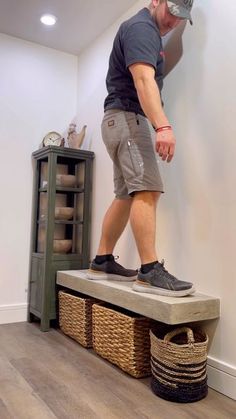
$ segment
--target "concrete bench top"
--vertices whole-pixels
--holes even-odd
[[[168,324],[172,325],[191,322],[215,319],[220,316],[220,302],[219,298],[212,297],[196,293],[190,296],[178,298],[160,296],[136,292],[132,290],[132,282],[125,282],[106,280],[90,280],[86,278],[86,270],[74,270],[69,271],[57,271],[57,284],[72,290],[85,294],[145,316],[152,319]]]

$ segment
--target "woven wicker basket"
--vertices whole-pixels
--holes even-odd
[[[95,302],[99,301],[89,297],[81,297],[69,294],[63,291],[59,291],[59,324],[61,329],[64,333],[72,338],[85,347],[88,348],[92,347],[92,306]]]
[[[151,374],[150,363],[150,340],[149,333],[151,325],[151,320],[121,309],[119,310],[106,305],[98,305],[94,304],[92,309],[93,321],[93,345],[94,349],[98,354],[134,377],[139,378],[147,376]]]
[[[152,379],[151,386],[154,393],[159,396],[167,400],[172,401],[185,403],[198,401],[206,396],[208,392],[206,367],[208,338],[206,334],[199,330],[194,331],[187,327],[183,327],[174,330],[166,334],[163,339],[159,337],[157,333],[150,332],[151,342],[151,357]],[[172,338],[175,341],[171,342]]]

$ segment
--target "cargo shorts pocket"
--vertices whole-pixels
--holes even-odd
[[[142,176],[144,171],[144,166],[143,159],[141,155],[140,151],[137,145],[134,140],[130,139],[128,139],[127,143],[128,149],[128,153],[131,164],[130,178],[131,177],[135,176],[137,177]]]
[[[101,128],[103,140],[105,143],[108,142],[116,140],[120,140],[122,133],[124,122],[124,117],[122,113],[123,112],[114,112],[113,114],[105,115],[102,122]]]

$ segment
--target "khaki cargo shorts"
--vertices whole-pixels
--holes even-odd
[[[134,192],[141,191],[156,191],[163,192],[163,185],[159,171],[157,159],[157,154],[154,149],[151,131],[147,118],[141,115],[116,109],[112,109],[105,112],[101,127],[103,140],[109,154],[113,162],[114,176],[114,191],[116,198],[123,199],[130,197]]]

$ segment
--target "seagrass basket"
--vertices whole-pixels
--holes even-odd
[[[152,320],[128,311],[106,305],[100,305],[94,304],[92,309],[93,325],[93,345],[95,352],[135,378],[139,378],[147,376],[151,374],[150,363],[150,338],[149,334]]]
[[[150,331],[151,343],[151,365],[152,373],[151,386],[154,393],[160,397],[170,401],[178,402],[182,403],[193,402],[203,399],[208,393],[206,366],[207,358],[207,352],[208,338],[204,331],[198,330],[193,330],[187,327],[182,327],[174,330],[162,336],[158,336],[158,332]]]
[[[59,291],[59,324],[61,329],[65,334],[69,336],[75,340],[83,346],[87,348],[92,348],[92,305],[99,301],[89,297],[72,295],[63,291]]]

